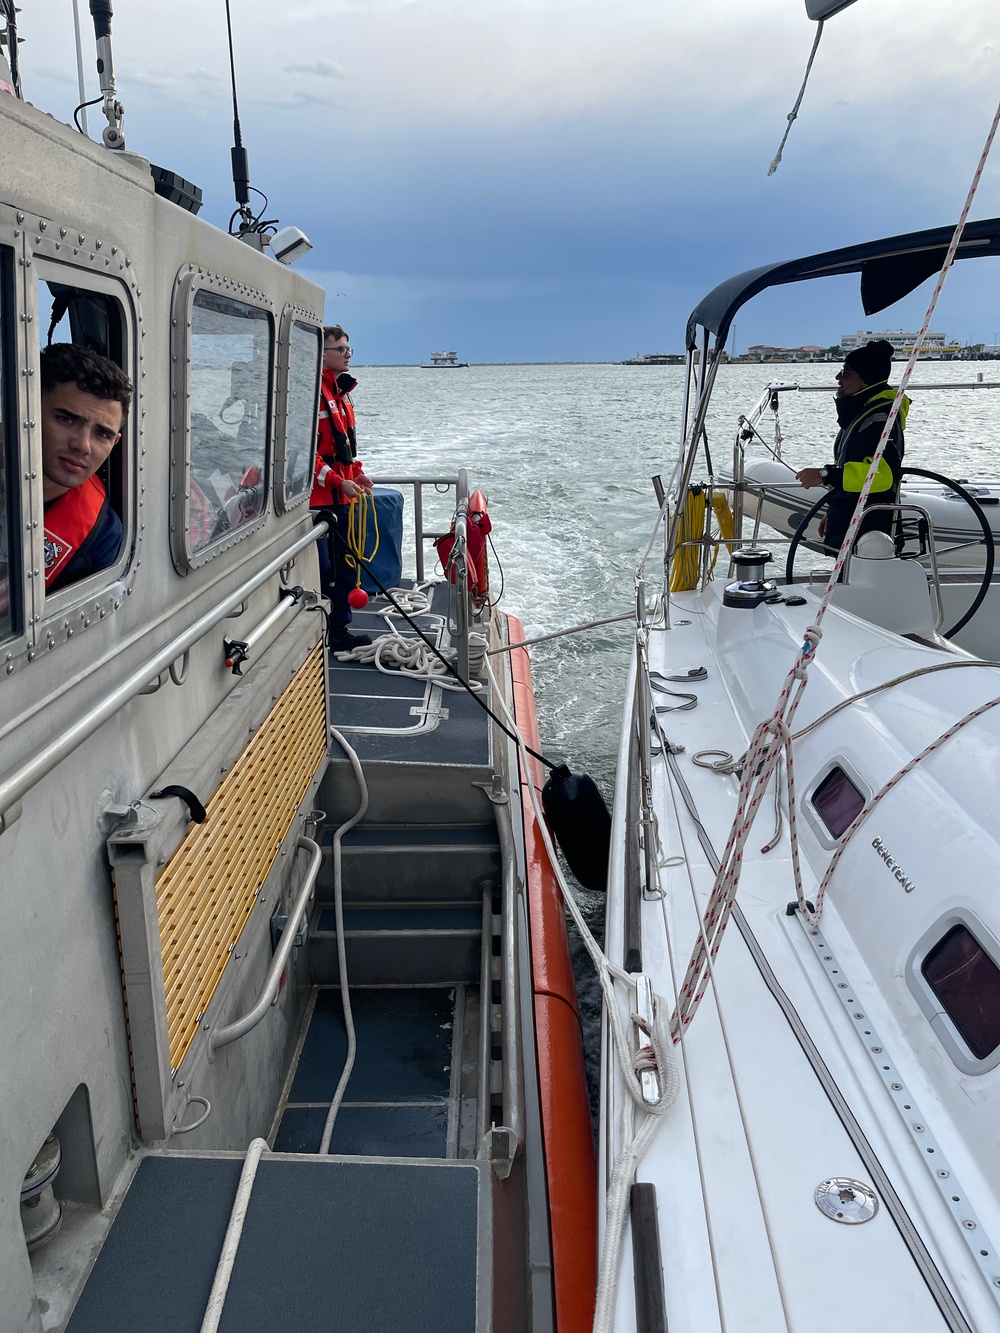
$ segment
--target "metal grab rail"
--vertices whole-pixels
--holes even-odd
[[[510,804],[494,803],[494,811],[499,837],[503,869],[502,892],[501,964],[501,1034],[503,1058],[502,1074],[503,1100],[505,1125],[513,1132],[514,1141],[511,1145],[511,1159],[525,1142],[525,1120],[523,1083],[521,1073],[521,1024],[517,940],[517,901],[520,890],[517,875],[517,862]]]
[[[280,977],[294,944],[300,920],[307,909],[309,899],[315,888],[315,883],[322,861],[322,849],[314,840],[301,835],[296,838],[296,848],[310,851],[311,858],[302,887],[289,914],[277,948],[274,953],[257,1001],[248,1013],[234,1022],[213,1032],[210,1039],[210,1050],[214,1052],[246,1035],[259,1023],[276,1000]]]
[[[327,532],[327,524],[318,524],[287,548],[214,608],[175,638],[93,707],[78,718],[61,734],[38,748],[26,759],[0,776],[0,835],[8,829],[19,816],[21,798],[34,786],[164,671],[298,554]]]
[[[417,583],[425,580],[423,550],[424,542],[439,534],[425,534],[423,527],[423,487],[427,485],[455,487],[456,499],[454,526],[454,542],[449,559],[455,570],[454,580],[457,592],[456,631],[457,673],[467,685],[470,679],[469,654],[470,612],[468,551],[467,544],[469,501],[469,487],[467,469],[460,468],[457,477],[445,478],[393,477],[373,479],[375,485],[411,485],[414,489],[414,527]]]
[[[413,488],[413,507],[415,550],[416,580],[421,583],[425,580],[424,543],[442,534],[424,532],[423,521],[423,490],[425,486],[444,487],[459,489],[461,471],[458,477],[430,477],[404,476],[372,477],[373,484],[380,486],[408,486]]]

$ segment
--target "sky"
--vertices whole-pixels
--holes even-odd
[[[347,327],[359,363],[415,363],[444,348],[472,362],[610,361],[646,351],[681,351],[687,314],[716,283],[749,267],[957,220],[1000,97],[1000,12],[993,0],[859,0],[826,23],[808,88],[776,175],[766,175],[799,89],[816,30],[801,0],[377,0],[231,0],[241,123],[253,184],[269,196],[265,216],[303,229],[315,247],[297,266],[327,290],[326,317]],[[113,25],[114,59],[128,147],[202,186],[206,219],[224,227],[234,206],[231,179],[232,108],[224,0],[117,0]],[[917,328],[932,284],[871,320],[861,312],[856,281],[831,279],[763,294],[739,313],[730,346],[831,344],[854,329]],[[68,122],[78,102],[72,0],[23,0],[21,70],[26,99]],[[962,342],[1000,342],[1000,263],[957,265],[932,325]],[[980,183],[972,217],[1000,216],[1000,145]],[[99,94],[87,0],[80,0],[88,97]]]

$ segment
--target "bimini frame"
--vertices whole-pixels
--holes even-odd
[[[826,277],[861,273],[861,302],[865,315],[875,314],[900,300],[941,269],[954,233],[954,225],[885,238],[789,261],[754,268],[720,283],[697,305],[688,320],[686,332],[687,370],[678,457],[668,491],[671,513],[667,539],[668,559],[676,547],[683,498],[691,481],[718,367],[735,314],[748,300],[771,287]],[[967,223],[955,255],[956,260],[1000,255],[1000,217]]]

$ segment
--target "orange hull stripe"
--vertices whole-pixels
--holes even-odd
[[[524,819],[537,1055],[551,1228],[557,1333],[588,1333],[592,1325],[596,1279],[597,1199],[596,1162],[583,1059],[582,1036],[562,896],[548,860],[527,791],[529,781],[540,791],[544,779],[540,763],[529,758],[531,774],[521,776]],[[519,648],[511,654],[516,719],[528,746],[541,751],[527,651]],[[513,616],[507,616],[511,639],[523,639],[523,628]]]

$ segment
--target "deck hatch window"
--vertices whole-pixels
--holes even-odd
[[[322,336],[319,328],[296,321],[292,324],[290,335],[287,410],[284,468],[284,496],[286,505],[304,495],[311,486],[311,462],[316,433],[316,422],[322,355]]]
[[[834,838],[838,838],[846,831],[865,805],[865,797],[841,767],[834,767],[819,783],[812,795],[811,800],[825,827]]]
[[[190,470],[187,518],[189,550],[193,554],[261,515],[265,504],[271,427],[272,363],[273,324],[269,312],[203,288],[194,295],[191,323],[190,362]]]
[[[985,1059],[1000,1046],[1000,969],[969,929],[964,924],[957,924],[927,953],[921,968],[922,974],[959,1034],[977,1059]]]

